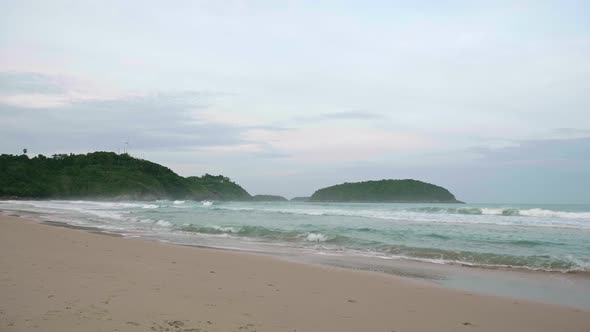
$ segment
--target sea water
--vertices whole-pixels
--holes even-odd
[[[174,201],[129,202],[81,201],[46,200],[42,201],[0,201],[0,213],[20,215],[42,221],[49,221],[96,228],[126,236],[189,245],[231,249],[276,255],[294,261],[390,273],[465,291],[504,296],[570,306],[590,311],[590,205],[454,204],[335,203],[287,202],[227,202],[178,200]]]
[[[213,202],[179,201],[125,202],[55,201],[0,201],[0,210],[17,210],[37,213],[41,219],[95,227],[129,236],[143,237],[178,243],[258,251],[273,253],[305,251],[325,255],[351,255],[385,259],[401,259],[443,264],[454,264],[492,268],[513,268],[552,272],[590,272],[590,205],[452,204],[343,203],[279,202]]]

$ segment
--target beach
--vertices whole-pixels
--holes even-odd
[[[588,331],[590,327],[590,313],[579,309],[483,295],[441,288],[412,279],[379,273],[288,262],[275,257],[224,250],[218,250],[175,245],[141,239],[130,239],[98,232],[45,225],[19,217],[1,216],[0,225],[0,331],[398,331]]]

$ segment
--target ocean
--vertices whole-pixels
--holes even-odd
[[[131,238],[141,238],[175,244],[235,250],[274,255],[287,260],[393,274],[464,291],[563,305],[590,310],[590,205],[532,204],[416,204],[374,203],[247,202],[177,201],[125,202],[46,200],[42,201],[0,201],[0,213],[28,217],[41,222],[112,233]]]
[[[343,203],[275,202],[216,202],[174,201],[128,202],[52,201],[0,201],[0,210],[17,210],[36,214],[39,219],[94,227],[132,237],[141,237],[176,243],[272,253],[292,253],[303,252],[321,255],[355,256],[491,268],[511,268],[552,272],[590,272],[590,205],[452,204]]]

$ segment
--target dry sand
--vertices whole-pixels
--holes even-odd
[[[562,307],[473,294],[440,288],[412,280],[383,274],[293,263],[267,256],[170,245],[145,240],[111,237],[85,231],[48,226],[14,217],[0,216],[0,331],[327,331],[558,331],[590,331],[590,313]]]

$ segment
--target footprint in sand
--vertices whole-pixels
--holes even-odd
[[[152,323],[152,325],[150,329],[153,331],[162,332],[172,331],[179,332],[183,331],[192,332],[200,332],[201,330],[202,329],[192,328],[182,328],[186,325],[183,321],[177,320],[170,321],[166,320],[165,319],[162,325],[156,323]]]
[[[184,326],[184,322],[177,320],[173,321],[168,321],[167,324],[172,327],[177,328],[183,327]]]

